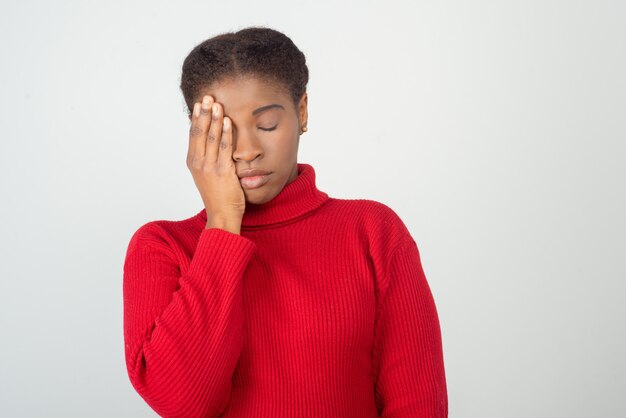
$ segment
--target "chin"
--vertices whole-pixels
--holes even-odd
[[[246,198],[246,202],[254,204],[263,204],[268,202],[274,198],[274,196],[275,195],[259,193],[257,196],[254,192],[256,191],[253,191],[249,192],[244,192],[244,194]]]

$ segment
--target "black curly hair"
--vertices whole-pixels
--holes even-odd
[[[187,108],[187,114],[191,115],[194,103],[200,101],[201,91],[224,79],[251,76],[267,81],[277,83],[291,98],[296,109],[302,96],[305,92],[308,81],[308,70],[304,54],[296,46],[288,36],[276,30],[260,26],[252,26],[237,31],[222,33],[208,39],[194,47],[183,62],[180,85]]]

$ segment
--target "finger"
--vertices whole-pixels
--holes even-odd
[[[217,162],[219,150],[218,149],[221,137],[222,125],[222,110],[219,102],[214,102],[212,107],[211,122],[208,133],[206,136],[206,147],[205,156],[206,160],[212,163],[216,163]]]
[[[189,136],[189,142],[188,159],[194,157],[192,156],[204,157],[206,145],[206,138],[208,127],[210,124],[209,109],[211,108],[212,100],[211,96],[204,96],[203,100],[194,104],[194,108],[192,114],[192,118]]]
[[[220,145],[218,163],[220,166],[225,167],[232,165],[232,122],[230,118],[224,115]]]

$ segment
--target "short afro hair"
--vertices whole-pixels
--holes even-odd
[[[304,54],[296,46],[289,37],[278,31],[267,27],[253,26],[236,31],[222,33],[208,39],[194,47],[183,62],[180,85],[187,108],[188,115],[191,115],[194,103],[200,100],[201,90],[227,78],[254,76],[266,81],[275,82],[290,96],[296,108],[300,99],[305,92],[308,81],[308,70]]]

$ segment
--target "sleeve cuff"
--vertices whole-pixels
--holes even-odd
[[[200,236],[192,259],[189,268],[189,274],[211,275],[216,274],[229,276],[234,275],[242,275],[245,269],[256,249],[256,244],[250,239],[220,228],[209,228],[203,230]]]

